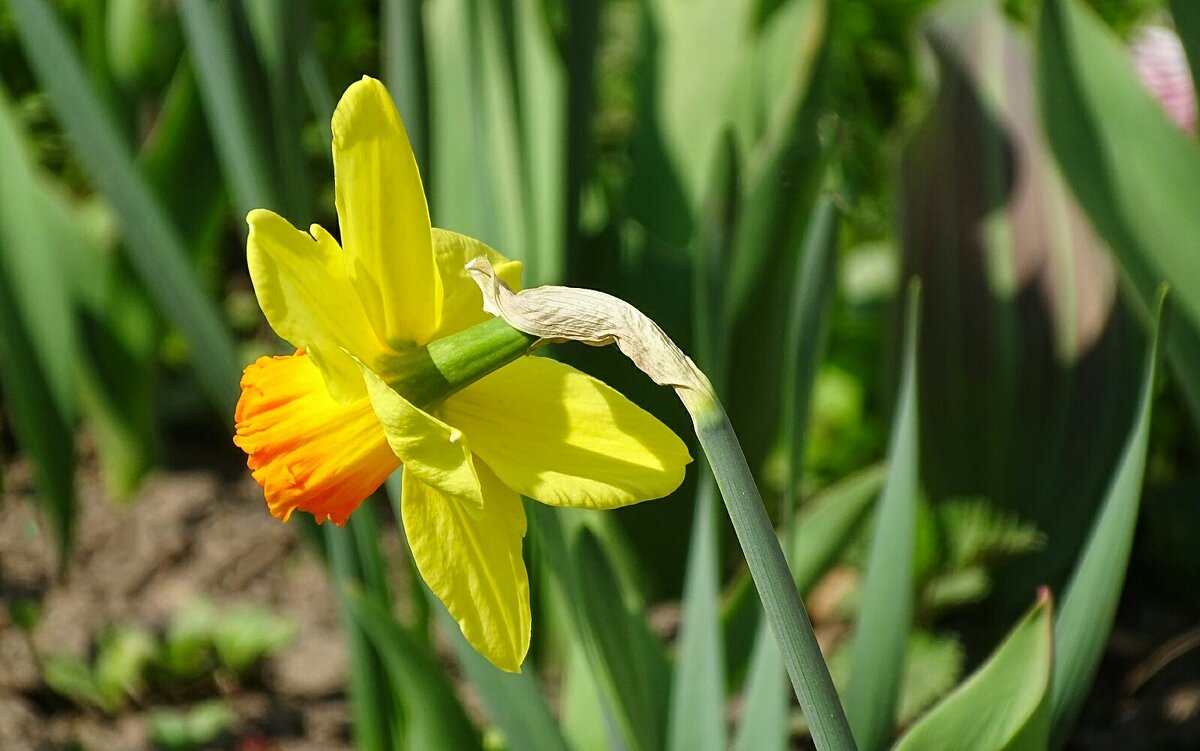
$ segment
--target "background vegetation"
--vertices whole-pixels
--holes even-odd
[[[1173,638],[1198,612],[1200,507],[1200,150],[1138,81],[1126,43],[1144,23],[1174,24],[1193,60],[1200,59],[1200,17],[1186,0],[893,0],[381,0],[9,0],[0,7],[0,357],[5,470],[31,471],[43,538],[68,568],[86,502],[154,504],[139,488],[148,474],[183,465],[231,473],[240,459],[229,439],[240,368],[259,354],[285,351],[262,321],[244,264],[245,213],[256,206],[334,229],[329,117],[340,91],[363,74],[379,76],[393,93],[415,148],[436,225],[472,235],[525,263],[525,284],[562,283],[614,292],[653,316],[711,375],[741,437],[816,623],[861,748],[1041,748],[1124,738],[1106,709],[1123,691],[1108,636],[1117,615],[1148,633],[1130,663],[1186,653]],[[804,730],[714,489],[697,471],[675,496],[610,515],[529,508],[535,646],[522,676],[500,675],[459,640],[399,549],[385,547],[396,483],[342,530],[291,522],[331,575],[349,657],[350,732],[357,748],[768,749],[803,744]],[[44,685],[88,710],[116,717],[133,704],[172,708],[153,719],[153,741],[164,748],[240,742],[247,731],[223,705],[191,700],[223,693],[220,675],[244,677],[288,642],[288,626],[262,610],[192,616],[197,625],[149,635],[128,624],[97,637],[90,656],[40,655]],[[612,351],[560,346],[553,353],[612,384],[688,436],[687,416],[669,391],[656,388]],[[16,592],[0,568],[1,627],[35,632],[47,591]],[[1172,746],[1200,736],[1195,711],[1177,722],[1153,708],[1135,737]],[[77,489],[99,467],[107,499]],[[210,688],[180,695],[169,687],[197,679]]]

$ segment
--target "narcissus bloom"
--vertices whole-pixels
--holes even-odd
[[[471,258],[486,257],[509,286],[519,285],[521,265],[466,236],[431,227],[423,189],[406,133],[388,93],[378,81],[366,78],[347,89],[333,116],[335,189],[342,245],[317,224],[302,232],[272,212],[257,209],[249,214],[248,265],[260,305],[274,331],[297,348],[295,355],[260,359],[244,370],[234,443],[243,448],[272,514],[285,521],[296,509],[340,525],[397,467],[404,466],[401,507],[404,529],[420,574],[456,619],[468,641],[500,668],[517,671],[530,644],[529,586],[521,553],[526,526],[520,495],[553,505],[605,509],[661,497],[678,488],[690,457],[684,444],[664,425],[605,384],[563,364],[542,357],[523,357],[527,340],[515,351],[455,349],[465,331],[487,320],[480,292],[463,267]]]

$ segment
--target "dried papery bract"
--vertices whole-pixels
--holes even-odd
[[[614,344],[657,384],[673,387],[694,418],[713,406],[715,396],[708,378],[656,323],[632,305],[616,297],[595,290],[557,286],[545,286],[514,292],[495,274],[489,259],[478,257],[467,263],[466,268],[482,291],[485,310],[503,319],[518,330],[549,342],[577,341],[593,346]]]

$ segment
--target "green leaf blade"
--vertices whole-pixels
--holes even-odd
[[[383,80],[393,95],[427,186],[431,184],[429,157],[429,81],[421,3],[416,0],[386,0],[381,5],[380,26],[383,67]]]
[[[849,538],[871,508],[887,478],[887,467],[881,463],[863,469],[824,490],[807,502],[796,519],[796,531],[789,556],[789,560],[799,591],[806,594],[836,560]]]
[[[726,748],[726,732],[724,720],[724,659],[721,641],[719,595],[719,554],[716,523],[717,491],[714,481],[708,478],[702,480],[696,508],[685,588],[682,617],[669,720],[668,747],[671,751],[720,751]]]
[[[261,118],[252,118],[249,94],[244,85],[247,77],[240,68],[232,12],[228,3],[203,0],[184,0],[178,4],[182,24],[218,155],[239,212],[243,216],[255,208],[285,209],[277,200],[264,144],[266,140],[260,129]]]
[[[574,640],[570,654],[583,658],[574,664],[585,668],[594,685],[606,729],[613,745],[633,751],[656,751],[664,746],[670,674],[665,650],[640,616],[631,611],[620,588],[621,579],[597,537],[585,524],[571,531],[569,543],[563,524],[562,513],[532,501],[526,505],[534,538],[534,547],[540,551],[545,566],[552,572]]]
[[[1195,273],[1195,244],[1200,238],[1200,213],[1194,211],[1193,197],[1200,193],[1200,149],[1175,126],[1136,77],[1125,48],[1094,14],[1075,0],[1051,0],[1043,4],[1039,44],[1039,69],[1044,123],[1050,143],[1075,194],[1125,266],[1153,275],[1151,296],[1160,278],[1170,282],[1177,300],[1192,322],[1200,322],[1200,275]]]
[[[1070,187],[1103,238],[1112,249],[1132,283],[1147,319],[1151,314],[1159,282],[1168,282],[1181,313],[1166,340],[1166,352],[1186,393],[1194,422],[1200,426],[1200,274],[1195,273],[1195,249],[1200,242],[1200,213],[1194,210],[1193,197],[1200,194],[1200,148],[1174,125],[1136,77],[1124,46],[1091,11],[1076,0],[1050,0],[1043,2],[1038,37],[1038,74],[1042,121],[1053,152]]]
[[[501,671],[479,654],[463,637],[457,625],[440,604],[435,604],[445,616],[442,620],[451,636],[454,652],[472,686],[478,693],[490,717],[503,732],[507,748],[543,751],[568,751],[568,746],[544,697],[529,663],[521,673],[514,674]]]
[[[398,670],[397,657],[394,653],[385,669],[384,658],[376,649],[375,639],[387,632],[387,626],[378,624],[380,618],[366,604],[370,598],[355,592],[361,585],[361,570],[357,548],[352,531],[325,524],[321,531],[327,547],[330,575],[337,590],[339,616],[348,652],[348,689],[355,746],[366,751],[386,751],[396,747],[397,741],[393,734],[403,730],[391,726],[388,712],[393,691],[386,670]],[[403,646],[391,646],[393,652],[402,650]],[[368,633],[368,626],[374,627],[374,633]]]
[[[833,197],[825,196],[818,200],[810,219],[802,255],[797,264],[794,287],[788,318],[783,367],[782,442],[788,457],[784,491],[784,518],[793,524],[798,491],[806,454],[806,439],[809,427],[812,393],[823,353],[829,307],[836,287],[837,253],[839,242],[839,216]]]
[[[755,636],[750,666],[745,688],[741,721],[735,740],[734,751],[783,751],[787,749],[790,734],[788,720],[790,703],[787,691],[787,676],[778,646],[767,622],[762,620]]]
[[[647,751],[660,748],[663,742],[669,679],[665,655],[642,619],[628,611],[616,583],[617,579],[597,538],[589,529],[583,528],[578,532],[573,551],[583,590],[588,593],[580,602],[593,670],[602,671],[602,688],[608,692],[610,708],[619,722],[629,748]]]
[[[1159,345],[1163,337],[1166,290],[1160,292],[1154,339],[1147,351],[1138,409],[1121,458],[1115,470],[1083,551],[1065,591],[1061,609],[1054,625],[1055,646],[1054,679],[1051,697],[1053,736],[1058,742],[1065,739],[1090,689],[1113,624],[1132,548],[1146,464]]]
[[[1186,55],[1192,78],[1193,91],[1200,92],[1200,61],[1200,5],[1192,0],[1170,0],[1169,5],[1173,22],[1178,33]]]
[[[60,244],[82,243],[86,241],[47,184],[43,183],[26,148],[24,136],[4,90],[0,86],[0,160],[5,166],[0,172],[0,282],[0,383],[17,441],[31,463],[41,503],[63,564],[72,542],[76,515],[74,425],[76,407],[75,370],[80,345],[74,325],[70,285],[64,283],[69,260]]]
[[[925,749],[939,749],[943,751],[1040,751],[1046,748],[1048,725],[1047,698],[1050,682],[1053,646],[1051,623],[1052,606],[1048,592],[1043,591],[1036,605],[1013,629],[1005,640],[979,669],[914,725],[895,746],[895,751],[919,751]]]
[[[9,7],[32,68],[47,91],[63,127],[75,146],[75,151],[99,191],[110,201],[122,230],[133,266],[165,315],[178,326],[190,348],[196,374],[209,399],[229,415],[234,411],[239,366],[234,346],[213,303],[204,294],[189,267],[184,244],[153,193],[138,174],[120,131],[92,88],[61,23],[47,5],[37,0],[13,0]]]
[[[903,373],[889,451],[887,477],[880,501],[862,589],[862,605],[855,626],[849,689],[846,700],[847,712],[858,746],[866,751],[882,748],[891,736],[899,694],[905,650],[913,611],[915,534],[919,463],[916,384],[917,372],[917,334],[920,317],[920,285],[915,279],[909,288]]]
[[[481,749],[480,739],[448,682],[445,673],[436,662],[388,612],[367,596],[351,593],[349,601],[356,623],[363,628],[386,665],[391,682],[380,696],[402,698],[405,711],[404,741],[396,743],[395,748],[418,749]]]

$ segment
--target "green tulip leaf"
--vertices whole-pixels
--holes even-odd
[[[898,742],[893,751],[917,751],[925,749],[944,751],[1043,751],[1046,747],[1049,725],[1048,701],[1053,653],[1051,622],[1052,603],[1048,591],[1043,590],[1036,605],[1013,629],[1005,640],[983,665],[918,721]]]

